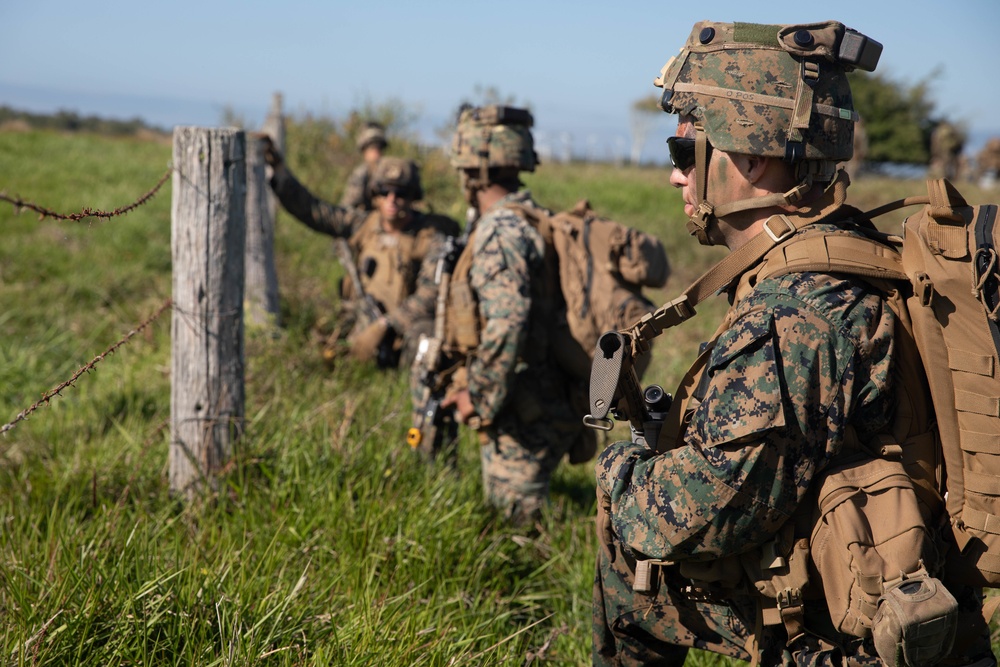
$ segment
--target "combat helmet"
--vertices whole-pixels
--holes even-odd
[[[481,107],[464,106],[459,112],[457,127],[452,141],[450,157],[452,167],[461,171],[478,170],[480,182],[487,182],[490,169],[507,168],[523,171],[534,171],[538,161],[531,132],[533,117],[527,109],[498,105],[490,105]]]
[[[367,122],[358,135],[356,143],[358,152],[364,152],[367,147],[371,145],[376,145],[384,149],[388,144],[385,134],[385,129],[381,124],[374,122]]]
[[[395,190],[402,196],[412,202],[421,200],[423,195],[418,166],[411,160],[397,157],[387,156],[379,159],[373,171],[368,184],[370,196],[380,196],[390,189]]]
[[[846,74],[854,69],[875,70],[883,45],[835,21],[792,25],[702,22],[696,23],[685,45],[663,68],[653,84],[664,89],[658,106],[666,112],[690,115],[695,118],[696,138],[695,154],[698,177],[698,210],[688,226],[704,244],[704,228],[708,221],[737,211],[796,202],[817,182],[832,182],[837,176],[837,163],[852,158],[854,126],[858,119]],[[728,152],[780,158],[794,165],[798,186],[787,193],[714,207],[708,201],[706,177],[708,146]]]

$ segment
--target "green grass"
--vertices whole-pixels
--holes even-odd
[[[332,327],[338,268],[329,243],[281,213],[275,244],[285,327],[277,340],[253,331],[247,337],[247,431],[215,494],[188,504],[171,497],[167,481],[170,344],[168,314],[0,439],[0,661],[13,665],[460,665],[589,664],[594,498],[592,466],[562,467],[554,481],[551,505],[534,531],[513,530],[482,505],[475,440],[465,433],[456,467],[418,465],[403,442],[408,419],[406,377],[345,363],[328,369],[319,355],[322,335]],[[129,331],[170,297],[170,185],[148,204],[124,217],[86,223],[54,221],[0,206],[5,243],[0,244],[0,423],[5,423]],[[150,188],[167,168],[171,147],[165,143],[40,132],[0,133],[0,190],[61,212],[124,207]],[[675,278],[653,297],[661,301],[677,293],[721,255],[687,237],[678,193],[666,185],[666,170],[547,164],[524,179],[540,201],[553,208],[568,207],[584,192],[599,212],[661,235],[672,257]],[[657,346],[647,379],[672,388],[726,306],[709,302],[700,317]],[[729,665],[726,659],[693,652],[688,665]],[[461,208],[442,195],[431,203],[438,211]]]

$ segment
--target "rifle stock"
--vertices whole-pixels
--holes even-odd
[[[444,344],[448,294],[452,272],[463,245],[453,237],[448,237],[444,251],[439,259],[434,278],[438,286],[433,337],[422,337],[412,371],[417,375],[420,397],[413,410],[413,425],[407,432],[407,444],[430,461],[440,451],[448,446],[457,438],[458,424],[453,411],[441,407],[448,384],[447,379],[455,364],[446,364],[442,348]]]
[[[644,442],[652,448],[656,448],[660,428],[670,407],[672,397],[658,385],[650,385],[643,391],[635,370],[631,339],[621,332],[612,331],[602,334],[598,341],[591,370],[590,399],[591,412],[582,419],[587,427],[608,431],[614,427],[614,421],[608,418],[609,413],[616,419],[629,421],[633,437]]]

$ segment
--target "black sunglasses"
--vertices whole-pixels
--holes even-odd
[[[406,193],[403,189],[395,187],[382,187],[377,189],[376,194],[382,197],[387,197],[391,194],[394,194],[397,199],[406,199]]]
[[[667,139],[667,142],[671,163],[673,167],[683,172],[694,166],[696,160],[695,151],[696,139],[683,137],[672,136]],[[707,143],[707,148],[711,150],[711,145]]]

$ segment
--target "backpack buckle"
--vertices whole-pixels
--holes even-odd
[[[796,229],[789,219],[783,215],[775,215],[767,219],[764,223],[764,230],[768,235],[776,244],[781,242],[788,238],[795,233]],[[771,226],[771,222],[776,220],[784,223],[784,229],[772,230]]]
[[[778,591],[776,599],[778,609],[782,612],[783,617],[785,614],[785,610],[793,610],[797,608],[801,608],[803,604],[802,591],[798,588],[785,588],[784,590]]]
[[[921,306],[927,307],[931,305],[934,293],[934,286],[932,281],[926,273],[920,272],[913,277],[913,286],[914,294],[917,298]]]

